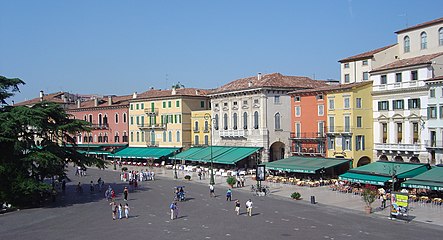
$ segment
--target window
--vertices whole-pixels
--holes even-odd
[[[397,73],[395,74],[396,78],[396,81],[397,83],[402,82],[402,73]]]
[[[199,122],[197,121],[195,121],[194,126],[194,132],[198,132],[199,130]]]
[[[436,119],[437,117],[437,107],[435,106],[431,106],[429,107],[428,108],[428,119]]]
[[[387,101],[379,101],[378,104],[378,108],[379,112],[381,110],[389,110],[389,102]]]
[[[210,136],[206,135],[204,137],[204,143],[205,145],[209,145],[209,137]]]
[[[98,117],[98,123],[100,127],[102,124],[102,114],[99,114]]]
[[[369,79],[369,75],[368,72],[363,72],[363,80],[368,80]]]
[[[123,139],[122,137],[123,142],[128,142],[128,137],[126,132],[123,133]]]
[[[247,129],[248,127],[248,116],[247,112],[244,112],[243,115],[243,129]]]
[[[131,116],[130,119],[130,125],[133,125],[133,116]]]
[[[217,103],[216,102],[215,107],[219,107],[219,104]]]
[[[365,142],[364,137],[363,135],[359,135],[357,136],[356,137],[356,150],[365,150]]]
[[[411,71],[411,80],[418,80],[418,73],[415,69],[415,71]]]
[[[412,125],[413,125],[412,129],[413,127],[413,143],[415,144],[419,142],[419,126],[417,122],[413,122]]]
[[[387,143],[387,139],[388,133],[387,123],[383,123],[381,124],[382,134],[382,143]]]
[[[117,125],[119,121],[119,117],[118,113],[115,113],[115,122]]]
[[[178,100],[176,100],[176,106],[177,108],[180,107],[180,101]]]
[[[167,134],[166,131],[163,131],[163,142],[166,142],[167,138]]]
[[[442,46],[443,46],[443,28],[440,28],[439,31],[439,45]]]
[[[334,99],[329,99],[328,104],[329,102],[328,107],[329,110],[334,110]]]
[[[318,116],[324,116],[324,105],[318,105]]]
[[[300,138],[301,136],[301,124],[300,122],[296,122],[295,129],[295,136],[296,138]]]
[[[408,99],[408,109],[420,109],[420,99],[418,98],[414,99]]]
[[[203,108],[205,107],[205,101],[200,101],[200,107]]]
[[[131,131],[130,136],[131,142],[134,142],[134,133],[132,132]]]
[[[402,143],[402,134],[403,132],[402,127],[403,129],[402,123],[398,123],[396,124],[397,126],[397,143]]]
[[[172,142],[172,133],[170,130],[168,133],[169,140],[168,138],[169,142]]]
[[[130,110],[133,110],[133,104],[130,104]]]
[[[166,102],[164,100],[162,103],[162,108],[166,108]]]
[[[145,136],[144,132],[141,132],[141,142],[145,142]],[[105,137],[106,137],[106,136],[105,135]]]
[[[176,134],[176,141],[179,142],[180,142],[180,131],[177,131]]]
[[[114,142],[117,143],[119,142],[119,136],[118,132],[116,132],[114,138]]]
[[[300,96],[294,96],[294,102],[300,102]]]
[[[405,36],[404,39],[404,51],[405,53],[410,52],[410,40],[409,36]]]
[[[136,124],[137,126],[141,123],[140,122],[139,120],[140,120],[139,116],[136,116]]]
[[[172,106],[172,102],[170,101],[168,101],[168,108],[171,108]]]
[[[98,142],[103,142],[103,140],[102,133],[99,133],[98,140]]]
[[[136,110],[140,109],[139,108],[139,104],[137,102],[136,106]]]
[[[320,94],[316,96],[316,100],[323,100],[324,98],[323,94]]]
[[[224,108],[225,107],[229,106],[228,105],[227,101],[226,103],[223,103]]]
[[[345,99],[344,97],[344,107],[345,109],[349,109],[350,107],[350,98],[346,97]]]
[[[356,121],[357,128],[362,128],[362,117],[361,116],[357,116]]]
[[[214,129],[217,130],[219,129],[219,116],[217,113],[215,116],[215,120]]]
[[[234,106],[237,106],[239,104],[237,103],[239,102],[235,101],[233,103]]]
[[[280,100],[280,96],[274,96],[274,104],[281,104]]]
[[[426,32],[422,32],[420,36],[421,36],[421,49],[427,49],[427,36]]]
[[[299,106],[295,106],[295,115],[296,117],[300,117],[301,115],[301,107]]]
[[[195,145],[199,145],[199,137],[200,136],[196,135],[194,137],[194,143]]]
[[[275,123],[275,130],[280,130],[281,128],[281,118],[280,113],[276,113],[274,117]]]
[[[332,116],[330,116],[329,119],[329,132],[335,132],[335,118]]]
[[[361,109],[362,107],[362,98],[356,98],[356,108]]]
[[[318,135],[319,137],[323,137],[325,131],[324,127],[324,123],[325,122],[321,121],[319,122],[318,123]]]
[[[259,127],[259,115],[257,111],[255,112],[254,113],[254,129],[258,129]]]
[[[439,114],[440,112],[439,118],[442,119],[443,119],[443,106],[442,104],[439,108]]]
[[[126,123],[127,121],[127,114],[125,113],[123,113],[123,122]]]
[[[225,113],[223,117],[223,126],[224,130],[227,130],[228,128],[228,115]]]
[[[430,96],[431,98],[435,98],[435,89],[430,89]],[[91,122],[92,122],[92,121],[91,120]]]
[[[344,116],[344,132],[350,132],[350,116]]]
[[[136,141],[139,142],[140,142],[140,135],[139,137],[140,134],[137,130],[136,135]]]
[[[404,109],[404,100],[393,100],[393,109],[395,110],[399,110]]]
[[[344,151],[348,150],[348,151],[352,149],[351,146],[351,137],[342,137],[342,148]]]
[[[254,99],[254,104],[258,104],[259,102],[259,100],[258,99]]]
[[[206,120],[205,119],[204,126],[204,132],[209,132],[209,122]]]
[[[344,68],[349,68],[349,63],[344,63]]]
[[[93,116],[91,115],[89,115],[89,122],[92,123],[93,123]]]
[[[248,105],[248,101],[246,100],[244,100],[243,103],[243,105]]]
[[[141,103],[141,109],[144,109],[144,103]]]
[[[335,137],[330,136],[329,138],[328,136],[328,149],[332,150],[335,149]]]
[[[368,64],[368,60],[363,60],[362,63],[363,66],[367,66]]]
[[[234,113],[233,116],[233,129],[236,130],[237,130],[238,126],[238,118],[237,113]]]
[[[345,74],[344,77],[344,81],[345,83],[349,83],[350,81],[350,75],[349,74]]]
[[[387,84],[387,75],[381,75],[380,84]]]

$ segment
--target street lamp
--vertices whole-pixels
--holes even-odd
[[[392,200],[395,189],[395,185],[397,170],[397,169],[401,167],[399,165],[395,165],[395,162],[394,165],[390,166],[386,166],[385,164],[384,168],[388,170],[389,174],[391,177],[392,184],[391,189],[390,199],[391,203],[390,214],[390,219],[394,218],[393,217],[392,213],[393,208],[393,204]]]
[[[211,117],[211,114],[207,113],[205,113],[204,118],[207,122],[209,119],[210,131],[210,138],[211,136],[210,143],[210,185],[214,185],[215,183],[213,169],[213,161],[212,144],[213,135],[212,133],[213,131],[212,126],[212,122],[216,120]]]
[[[175,155],[176,157],[176,150],[173,151],[174,163],[174,179],[178,179],[177,171],[177,167],[176,162],[177,161]],[[175,146],[174,147],[175,149]]]

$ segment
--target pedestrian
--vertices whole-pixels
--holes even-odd
[[[386,207],[386,203],[387,199],[386,194],[382,194],[381,199],[382,197],[382,202],[381,209],[385,209]]]
[[[115,192],[112,188],[111,191],[111,201],[115,201],[115,196],[116,198]]]
[[[252,216],[252,206],[253,204],[250,198],[246,203],[247,214],[248,216]]]
[[[92,180],[90,182],[90,193],[93,193],[94,191],[94,184]]]
[[[241,180],[239,176],[236,176],[236,180],[237,188],[241,187]]]
[[[77,186],[77,190],[76,188],[77,193],[82,193],[83,191],[81,184],[81,182],[79,182]]]
[[[126,203],[124,207],[125,215],[126,219],[130,218],[129,217],[129,213],[130,209],[128,203]]]
[[[229,201],[227,200],[231,201],[232,195],[232,190],[230,189],[228,189],[226,193],[226,201]]]
[[[209,185],[210,193],[210,197],[215,197],[215,190],[213,185],[211,184]]]
[[[121,219],[122,217],[122,215],[123,207],[121,203],[119,204],[118,205],[118,219]]]
[[[198,171],[198,174],[199,180],[202,180],[202,175],[201,171],[202,170]]]
[[[177,204],[174,200],[174,202],[172,202],[170,206],[171,214],[171,220],[174,220],[172,219],[177,218]]]
[[[62,192],[65,193],[66,187],[66,181],[64,178],[62,181]]]
[[[154,181],[155,180],[154,176],[155,178],[155,173],[153,170],[151,173],[151,180]]]
[[[241,186],[244,187],[245,186],[245,182],[246,180],[244,176],[241,176]]]
[[[129,192],[127,187],[125,187],[123,192],[124,196],[124,201],[127,201],[128,199],[128,192]]]
[[[118,211],[118,207],[114,201],[113,201],[109,204],[111,207],[112,215],[114,221],[116,219],[117,211]]]
[[[235,200],[235,212],[238,214],[236,215],[240,215],[240,207],[241,205],[239,200],[237,200],[239,199]]]

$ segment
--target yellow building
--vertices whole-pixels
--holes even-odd
[[[372,81],[367,81],[363,82],[332,86],[327,90],[327,157],[336,158],[344,158],[352,160],[352,166],[356,167],[370,163],[372,158],[373,139],[372,94],[371,96],[372,86]]]
[[[211,110],[205,110],[201,111],[192,111],[191,121],[192,125],[192,134],[191,132],[192,137],[191,141],[193,146],[207,146],[211,145]]]
[[[191,144],[191,130],[192,126],[191,119],[191,112],[195,110],[205,110],[210,108],[210,103],[209,99],[206,95],[206,90],[191,88],[174,88],[171,90],[151,90],[138,95],[135,93],[133,97],[130,101],[129,112],[129,147],[167,147],[188,148]]]

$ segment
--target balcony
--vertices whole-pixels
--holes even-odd
[[[290,139],[293,140],[300,139],[305,139],[324,140],[325,138],[325,133],[319,132],[307,132],[299,133],[291,132],[290,135]]]
[[[199,133],[200,131],[198,128],[194,128],[193,131],[195,133]]]
[[[390,151],[402,151],[417,152],[422,150],[422,144],[405,144],[397,143],[399,144],[387,143],[374,143],[374,146],[375,150]]]
[[[247,137],[247,130],[240,129],[242,130],[220,130],[219,133],[220,137],[227,138],[243,138]]]
[[[109,129],[109,124],[105,123],[103,124],[90,124],[90,126],[92,129],[93,130],[105,130]]]
[[[294,156],[302,156],[321,157],[325,157],[326,155],[325,149],[322,145],[319,149],[319,146],[315,147],[306,147],[300,146],[302,147],[290,147],[291,155]]]
[[[145,108],[144,110],[145,114],[147,114],[149,116],[157,116],[158,114],[158,108]]]
[[[438,141],[426,140],[425,142],[425,146],[426,148],[437,149],[443,149],[443,141]]]
[[[352,131],[351,133],[352,128],[347,126],[343,127],[344,126],[330,126],[328,127],[327,128],[327,134],[332,135],[352,135]]]
[[[137,125],[140,130],[154,130],[158,129],[159,130],[163,130],[167,129],[167,124],[155,124],[147,125],[149,124],[143,125],[139,125],[141,124]]]
[[[152,141],[148,141],[147,143],[146,141],[146,146],[149,147],[159,147],[159,142]]]

